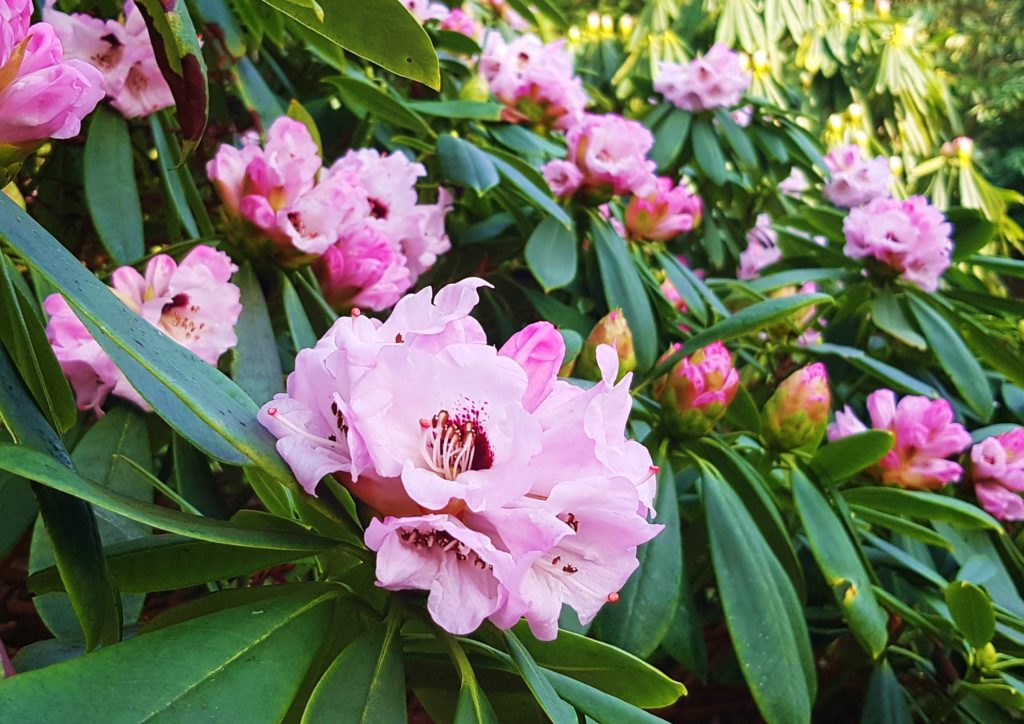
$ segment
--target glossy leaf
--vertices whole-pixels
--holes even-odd
[[[29,482],[11,475],[0,474],[0,559],[3,559],[29,529],[37,518],[38,510]]]
[[[484,121],[499,121],[505,106],[500,103],[459,100],[439,100],[435,101],[411,101],[406,103],[406,107],[421,114],[451,119],[479,120]]]
[[[471,188],[478,193],[483,193],[497,185],[500,181],[497,169],[489,156],[472,144],[449,134],[438,137],[437,148],[438,158],[442,172],[448,179],[457,184]]]
[[[927,350],[927,342],[915,328],[912,323],[904,312],[901,302],[901,297],[886,291],[879,291],[872,304],[872,317],[879,328],[906,345],[922,351]]]
[[[577,241],[574,229],[568,228],[552,218],[546,218],[539,223],[527,241],[524,252],[527,264],[545,291],[564,287],[573,281],[577,272]]]
[[[101,105],[92,116],[89,125],[84,156],[84,185],[86,202],[95,227],[104,247],[116,264],[132,263],[144,255],[143,220],[134,168],[133,151],[127,123],[120,113]]]
[[[938,397],[938,392],[931,386],[897,368],[876,359],[856,348],[829,343],[815,344],[805,348],[808,353],[824,356],[835,356],[849,363],[866,374],[870,375],[896,390],[902,392],[926,396],[933,398]]]
[[[986,592],[976,585],[967,581],[954,581],[946,589],[944,593],[946,603],[957,627],[971,646],[981,648],[990,642],[995,634],[996,619],[992,601]]]
[[[632,724],[656,724],[665,721],[657,717],[603,691],[570,677],[554,671],[545,671],[544,674],[558,696],[589,717],[588,721],[599,722],[628,722]],[[575,716],[570,721],[578,721]]]
[[[250,263],[244,263],[231,280],[240,288],[242,311],[235,328],[238,343],[234,349],[231,366],[232,378],[255,402],[261,404],[268,401],[284,388],[284,378],[277,349],[277,345],[266,302],[258,279]]]
[[[657,165],[658,169],[665,169],[673,164],[679,156],[687,140],[693,116],[690,112],[682,109],[672,108],[658,124],[653,131],[655,142],[649,156]]]
[[[876,666],[872,673],[868,687],[864,708],[860,720],[861,724],[912,724],[913,719],[907,706],[904,691],[896,675],[888,661],[883,659]]]
[[[901,514],[924,519],[938,520],[960,528],[969,529],[985,529],[1001,531],[1003,527],[995,519],[976,506],[952,497],[931,492],[903,490],[896,488],[876,486],[870,486],[845,490],[841,494],[850,503],[893,514]]]
[[[875,465],[887,454],[892,447],[894,440],[893,434],[885,430],[868,430],[861,433],[844,437],[823,446],[815,452],[810,462],[810,466],[823,480],[832,484],[838,484]]]
[[[539,185],[505,159],[499,157],[493,150],[485,152],[497,169],[500,175],[521,192],[524,198],[537,208],[559,221],[566,227],[570,227],[572,222],[565,210],[552,199],[546,185]]]

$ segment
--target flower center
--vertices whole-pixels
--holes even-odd
[[[459,562],[470,560],[473,566],[485,570],[492,570],[493,566],[484,561],[477,553],[445,531],[433,530],[425,532],[415,529],[400,528],[397,532],[402,542],[420,550],[437,548],[442,553],[452,553]]]
[[[432,471],[450,480],[454,480],[460,474],[469,470],[479,470],[488,469],[493,463],[493,454],[487,441],[485,433],[478,420],[456,420],[445,410],[441,410],[431,420],[421,419],[421,450],[423,458]]]
[[[387,219],[389,210],[388,206],[382,202],[373,198],[369,199],[371,217],[378,219]]]

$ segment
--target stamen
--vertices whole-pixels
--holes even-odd
[[[420,419],[421,433],[421,454],[428,467],[438,474],[452,481],[459,475],[471,469],[474,463],[478,438],[476,423],[469,421],[459,423],[452,420],[447,410],[441,410],[432,420]]]
[[[323,437],[313,434],[299,427],[281,415],[276,407],[268,408],[268,414],[294,433],[312,442],[330,447],[337,447],[338,443],[335,436]]]

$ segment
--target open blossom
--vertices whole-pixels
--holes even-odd
[[[67,57],[80,59],[97,67],[103,73],[103,87],[113,106],[127,118],[143,117],[175,104],[169,87],[160,71],[145,21],[133,0],[124,3],[124,22],[105,20],[81,13],[66,14],[55,9],[51,0],[44,11],[44,18],[53,25],[63,45]]]
[[[874,199],[889,197],[892,175],[888,159],[884,157],[868,159],[863,158],[860,147],[854,143],[831,151],[823,158],[831,174],[831,178],[824,187],[824,195],[831,202],[841,208],[853,208],[869,202]]]
[[[228,280],[237,268],[224,253],[200,244],[179,263],[166,254],[156,255],[148,262],[144,276],[130,266],[119,267],[112,275],[112,291],[131,310],[209,364],[215,365],[222,354],[237,344],[234,327],[241,312],[240,290]],[[148,406],[94,339],[63,297],[55,292],[45,300],[44,308],[50,317],[46,332],[62,368],[72,384],[79,407],[99,412],[109,393],[129,400],[148,410]]]
[[[764,268],[781,260],[782,254],[777,244],[777,234],[772,227],[773,220],[768,213],[762,213],[757,216],[755,226],[750,229],[746,236],[748,244],[747,249],[741,253],[737,273],[738,279],[749,280],[758,277]]]
[[[821,363],[814,363],[793,373],[782,382],[765,404],[762,413],[764,437],[773,445],[782,450],[792,450],[809,445],[816,445],[825,433],[831,406],[831,394],[826,367]]]
[[[658,176],[654,193],[645,197],[634,195],[630,200],[625,213],[625,225],[630,239],[639,240],[667,240],[692,230],[700,223],[702,212],[702,201],[700,197],[689,192],[685,186],[674,184],[671,178]]]
[[[971,475],[976,496],[984,509],[998,519],[1011,521],[1024,520],[1024,429],[1017,428],[1001,435],[989,437],[974,445],[971,451]]]
[[[654,143],[652,134],[643,125],[614,114],[588,114],[566,134],[568,149],[568,162],[576,167],[579,177],[567,170],[566,161],[551,161],[544,168],[544,174],[552,188],[566,191],[575,186],[575,190],[585,190],[598,197],[614,194],[632,194],[647,196],[657,192],[657,178],[654,173],[656,164],[646,158]]]
[[[739,389],[739,375],[733,364],[732,355],[722,341],[717,341],[681,360],[662,378],[655,384],[654,393],[662,407],[662,414],[669,431],[678,438],[685,439],[700,437],[710,431],[727,410]],[[665,356],[673,354],[682,347],[676,342]]]
[[[525,120],[535,125],[567,130],[579,121],[589,100],[579,77],[575,76],[573,56],[564,39],[547,44],[535,35],[525,34],[507,43],[498,32],[491,32],[486,36],[480,61],[480,71],[488,81],[495,96],[511,110],[507,120]]]
[[[779,190],[784,194],[789,196],[798,197],[810,188],[810,184],[805,173],[799,167],[792,167],[790,173],[779,185]]]
[[[552,160],[543,166],[542,173],[552,192],[558,197],[565,197],[573,195],[580,187],[583,181],[583,174],[574,163],[564,160]]]
[[[738,53],[717,42],[702,56],[696,58],[687,64],[661,62],[659,76],[654,83],[654,90],[662,95],[671,103],[682,109],[696,112],[736,106],[751,83],[751,74],[743,69]]]
[[[928,200],[921,196],[914,196],[907,199],[877,198],[865,205],[851,210],[844,222],[843,229],[846,240],[843,253],[854,259],[872,258],[891,268],[905,280],[926,291],[933,292],[938,288],[939,279],[951,263],[952,246],[951,227],[940,210],[929,204]]]
[[[447,5],[440,3],[427,0],[404,0],[404,4],[411,14],[421,22],[426,22],[432,20],[442,20],[449,16],[450,11]]]
[[[872,472],[884,483],[910,489],[938,489],[959,479],[963,471],[961,465],[945,458],[962,453],[971,443],[971,437],[962,425],[954,422],[952,407],[947,400],[932,400],[923,396],[906,396],[898,401],[893,390],[883,389],[871,393],[867,399],[867,407],[873,429],[887,430],[894,435],[894,445]],[[828,427],[828,436],[831,441],[867,430],[865,426],[848,407],[836,413],[835,422]]]
[[[66,56],[60,40],[50,23],[31,24],[32,3],[28,0],[0,0],[0,168],[19,160],[48,138],[66,139],[78,135],[82,119],[92,111],[103,96],[101,73],[89,64]]]
[[[477,38],[480,34],[481,30],[480,26],[472,16],[467,13],[461,8],[456,7],[452,9],[448,15],[440,21],[440,29],[459,33],[470,38]]]
[[[324,475],[333,474],[381,515],[368,526],[364,540],[377,554],[377,583],[388,590],[426,590],[431,616],[450,633],[472,633],[486,618],[505,628],[526,617],[538,638],[553,639],[563,603],[572,606],[588,622],[637,568],[636,547],[661,530],[646,521],[656,492],[650,455],[642,445],[626,439],[624,432],[631,405],[628,377],[616,385],[617,361],[611,348],[599,353],[604,377],[586,391],[556,377],[566,351],[560,334],[546,321],[525,327],[498,350],[487,344],[483,329],[470,315],[483,281],[469,278],[433,293],[429,288],[400,300],[385,323],[360,315],[342,317],[314,348],[300,352],[286,391],[262,408],[259,419],[278,439],[278,449],[310,494]]]

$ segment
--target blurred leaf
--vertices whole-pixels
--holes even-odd
[[[238,342],[233,351],[231,366],[232,379],[258,404],[265,403],[284,388],[284,378],[277,349],[277,344],[262,289],[251,264],[246,261],[231,280],[239,287],[242,310],[235,328]]]
[[[1001,524],[979,508],[969,503],[947,496],[929,492],[904,490],[896,488],[876,486],[870,486],[843,490],[842,495],[847,502],[887,513],[908,515],[917,518],[942,521],[954,526],[967,529],[987,529],[997,531],[1003,530]]]
[[[741,163],[749,169],[755,169],[758,165],[758,157],[754,146],[745,129],[741,128],[726,109],[719,109],[714,112],[715,119],[727,142]]]
[[[655,162],[659,170],[667,169],[677,160],[688,138],[693,116],[690,112],[682,109],[672,108],[659,122],[652,131],[655,139],[654,145],[648,157]]]
[[[323,145],[319,130],[315,120],[306,108],[297,100],[293,98],[290,100],[287,111],[287,116],[302,123],[306,128],[314,142],[317,148],[319,155],[323,158]]]
[[[958,208],[950,208],[945,211],[947,221],[953,224],[953,238],[955,246],[952,257],[954,263],[962,261],[979,252],[992,240],[996,233],[997,229],[996,225],[987,219],[978,211],[974,209]]]
[[[827,343],[805,346],[804,351],[812,354],[837,357],[847,362],[863,372],[885,383],[897,391],[927,396],[934,399],[939,396],[937,391],[929,385],[895,367],[875,359],[857,348]]]
[[[658,252],[657,258],[669,281],[675,288],[687,306],[687,311],[692,314],[702,325],[708,322],[707,308],[699,289],[691,282],[690,278],[686,273],[685,265],[675,256],[666,252]]]
[[[908,708],[905,695],[897,677],[888,661],[883,659],[874,667],[869,684],[864,707],[860,720],[860,724],[912,724],[913,719]]]
[[[901,302],[901,297],[884,290],[880,290],[873,301],[872,306],[872,317],[879,328],[905,344],[921,351],[926,351],[928,347],[926,340],[919,334],[905,314]]]
[[[479,120],[484,121],[499,121],[505,106],[500,103],[459,100],[438,100],[436,101],[411,101],[406,103],[406,107],[416,112],[427,115],[451,119]]]
[[[361,106],[384,122],[411,130],[426,137],[436,137],[436,133],[419,114],[407,107],[404,101],[395,98],[373,85],[354,78],[331,78],[332,83],[338,87],[347,104]]]
[[[886,430],[868,430],[857,434],[850,435],[824,445],[816,451],[810,461],[810,466],[821,479],[831,484],[838,484],[875,465],[887,454],[892,447],[894,440],[893,434]]]
[[[542,178],[536,182],[530,178],[506,159],[501,157],[502,152],[495,149],[483,152],[489,157],[501,176],[519,190],[525,199],[540,210],[556,219],[568,228],[572,226],[572,221],[564,209],[553,200],[545,182],[541,187]]]
[[[725,182],[727,172],[724,155],[708,118],[699,116],[693,119],[691,130],[692,144],[696,160],[701,169],[713,184],[720,186]]]
[[[550,217],[542,220],[534,230],[527,241],[524,252],[527,265],[546,292],[569,285],[575,278],[577,271],[577,241],[574,228],[567,228],[556,220]]]
[[[127,123],[121,114],[101,104],[93,114],[89,126],[84,155],[84,185],[86,202],[95,227],[105,248],[115,263],[126,264],[138,260],[145,253],[142,214],[135,175],[132,146]]]
[[[466,186],[481,194],[498,185],[500,180],[496,166],[490,157],[471,143],[451,135],[445,134],[439,137],[437,143],[437,152],[441,171],[446,178],[459,185]]]
[[[716,341],[726,342],[761,330],[782,320],[791,319],[794,313],[813,305],[822,305],[832,302],[832,297],[824,294],[797,294],[791,296],[761,301],[746,308],[689,338],[683,345],[682,352],[686,356]]]
[[[992,602],[987,593],[975,584],[965,581],[954,581],[945,589],[944,596],[954,622],[969,644],[977,649],[989,643],[995,635],[995,613]]]

